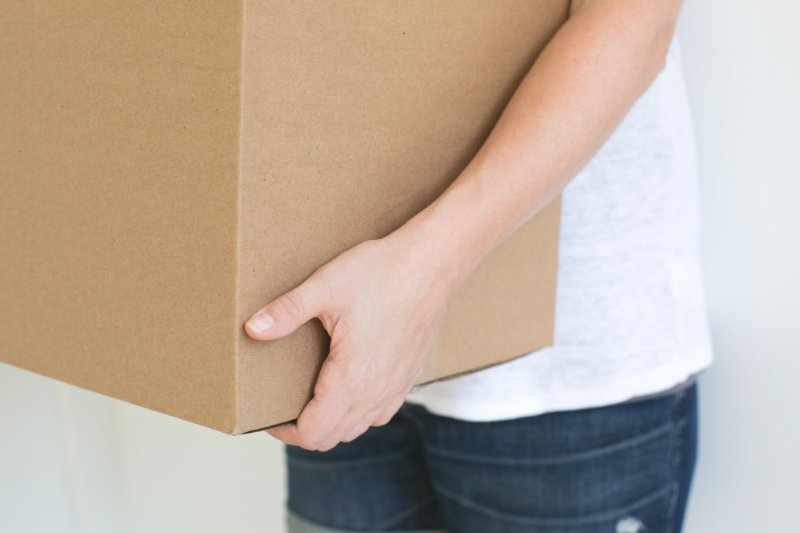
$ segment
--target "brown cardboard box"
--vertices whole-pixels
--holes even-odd
[[[243,433],[295,418],[308,399],[329,339],[316,319],[285,339],[268,343],[254,342],[243,333],[242,323],[265,303],[301,282],[316,268],[359,241],[388,234],[441,193],[474,154],[535,57],[567,15],[568,1],[493,0],[429,1],[168,0],[150,1],[52,0],[46,3],[5,2],[0,14],[0,358],[8,363],[229,433]],[[450,304],[425,381],[492,365],[552,343],[560,204],[560,196],[484,261]]]

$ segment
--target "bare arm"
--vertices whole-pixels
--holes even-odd
[[[552,39],[515,93],[491,134],[477,155],[444,194],[399,230],[393,238],[411,238],[422,257],[439,257],[442,272],[449,272],[455,285],[459,284],[489,252],[557,195],[598,150],[639,96],[643,93],[663,67],[681,4],[680,0],[574,0],[570,18]]]
[[[513,96],[485,144],[463,172],[439,198],[389,236],[356,245],[319,269],[299,286],[269,303],[248,321],[246,329],[253,338],[266,341],[286,336],[312,317],[319,317],[331,337],[331,348],[319,374],[312,397],[295,424],[268,431],[286,443],[324,451],[340,442],[353,440],[372,426],[388,423],[420,376],[433,336],[451,295],[489,252],[555,197],[590,159],[662,69],[680,7],[680,0],[575,0],[568,22],[556,33]]]

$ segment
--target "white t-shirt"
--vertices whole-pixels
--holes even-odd
[[[699,260],[701,216],[692,124],[683,76],[678,37],[672,42],[664,68],[593,159],[563,190],[554,345],[499,365],[465,375],[416,387],[406,400],[423,405],[435,413],[461,419],[479,421],[507,419],[547,412],[607,405],[669,389],[708,367],[713,359]]]

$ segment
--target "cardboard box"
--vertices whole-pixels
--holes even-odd
[[[284,340],[261,344],[247,337],[241,324],[266,302],[298,284],[318,267],[361,240],[387,235],[440,194],[478,149],[534,59],[567,16],[568,1],[299,1],[133,0],[122,2],[52,0],[46,3],[8,2],[0,17],[0,359],[14,365],[235,435],[294,419],[309,397],[329,340],[317,319]],[[425,382],[492,365],[552,343],[560,211],[560,196],[483,262],[449,305]]]

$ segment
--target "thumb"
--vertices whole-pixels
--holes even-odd
[[[322,313],[322,296],[320,286],[310,278],[299,286],[273,300],[257,312],[246,322],[245,329],[249,336],[257,340],[272,340],[284,337],[293,332],[303,324]]]

